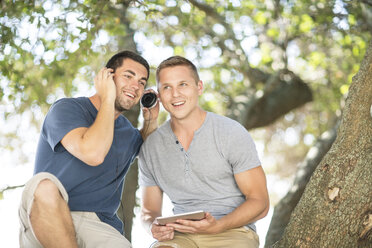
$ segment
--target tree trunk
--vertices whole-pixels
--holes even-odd
[[[123,191],[121,204],[118,211],[118,216],[123,220],[124,226],[124,233],[126,238],[131,242],[131,235],[133,223],[134,213],[134,209],[137,205],[136,198],[136,192],[138,188],[138,171],[137,158],[131,166],[128,172],[125,177],[124,187]],[[125,113],[125,115],[131,122],[134,126],[138,126],[138,117],[140,110],[139,105],[135,105],[137,106],[130,111]]]
[[[328,152],[336,137],[336,132],[338,125],[336,125],[333,129],[322,134],[320,139],[316,143],[309,151],[306,156],[304,162],[299,165],[294,181],[293,185],[286,195],[280,201],[275,207],[268,232],[266,236],[265,247],[269,247],[273,244],[280,239],[283,234],[284,230],[288,223],[292,212],[296,206],[301,197],[310,178],[317,166],[326,153]]]
[[[122,205],[124,228],[125,236],[131,243],[131,235],[133,223],[134,213],[134,209],[137,205],[136,196],[136,192],[138,188],[138,169],[137,160],[135,160],[127,174],[126,177],[124,185],[124,189],[122,197]]]
[[[123,221],[124,225],[124,234],[127,239],[131,242],[131,235],[133,223],[134,213],[134,209],[137,205],[136,198],[136,192],[138,188],[138,171],[137,160],[131,165],[131,166],[125,178],[124,187],[122,197],[121,204],[118,210],[118,214],[119,218]],[[130,50],[138,53],[137,47],[134,41],[134,30],[131,29],[129,20],[127,18],[127,9],[131,1],[123,1],[120,8],[112,8],[112,11],[116,11],[117,15],[120,19],[120,23],[126,27],[126,33],[123,33],[123,37],[118,37],[118,46],[120,50]],[[134,127],[138,127],[138,117],[140,113],[140,108],[138,103],[136,106],[129,111],[123,113],[130,122],[131,122]]]
[[[310,180],[300,201],[292,214],[288,225],[281,240],[276,243],[274,247],[354,247],[371,247],[372,239],[371,231],[372,227],[372,166],[372,85],[372,42],[371,42],[361,66],[350,87],[337,137],[330,150],[321,161]]]

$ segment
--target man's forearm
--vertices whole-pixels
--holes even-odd
[[[140,131],[141,135],[144,141],[153,131],[154,131],[158,128],[157,119],[154,120],[144,121],[144,123],[142,129]]]
[[[243,226],[256,221],[264,217],[268,213],[269,206],[264,200],[252,199],[248,199],[242,204],[229,214],[223,217],[217,221],[218,231],[222,232],[226,230]]]
[[[94,80],[95,86],[97,93],[93,96],[90,99],[98,110],[96,118],[92,125],[88,128],[81,138],[81,145],[85,148],[83,155],[87,153],[87,159],[93,160],[97,165],[103,162],[112,144],[114,132],[115,110],[116,90],[116,86],[113,77],[113,69],[109,68],[102,68],[95,77]]]
[[[84,135],[83,138],[86,143],[90,148],[91,150],[95,152],[97,156],[101,156],[104,159],[108,152],[112,144],[114,132],[115,111],[114,103],[109,101],[102,101],[96,119],[91,127],[89,127],[87,131]]]
[[[156,217],[154,216],[156,215],[146,214],[142,214],[141,217],[141,221],[143,226],[147,232],[151,235],[152,235],[151,230],[152,223],[153,223]]]
[[[113,137],[114,123],[114,103],[112,103],[103,101],[101,105],[96,118],[93,124],[88,128],[78,128],[73,130],[64,137],[61,141],[62,145],[73,155],[82,161],[89,165],[94,166],[101,164],[104,160],[112,144]]]

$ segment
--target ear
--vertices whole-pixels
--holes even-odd
[[[202,95],[204,87],[203,84],[202,80],[199,80],[197,84],[198,90],[198,94],[199,96]]]
[[[157,89],[157,93],[158,101],[161,102],[161,95],[158,87]]]

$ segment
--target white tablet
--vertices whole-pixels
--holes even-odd
[[[175,221],[179,219],[196,220],[200,220],[204,218],[205,218],[205,212],[203,211],[197,211],[193,212],[189,212],[166,217],[157,217],[154,222],[160,225],[164,225],[168,223],[172,223],[177,222]]]

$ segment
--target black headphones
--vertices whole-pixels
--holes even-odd
[[[157,100],[157,96],[156,94],[152,92],[148,92],[143,95],[140,101],[140,102],[143,108],[144,107],[150,109],[156,105]]]

